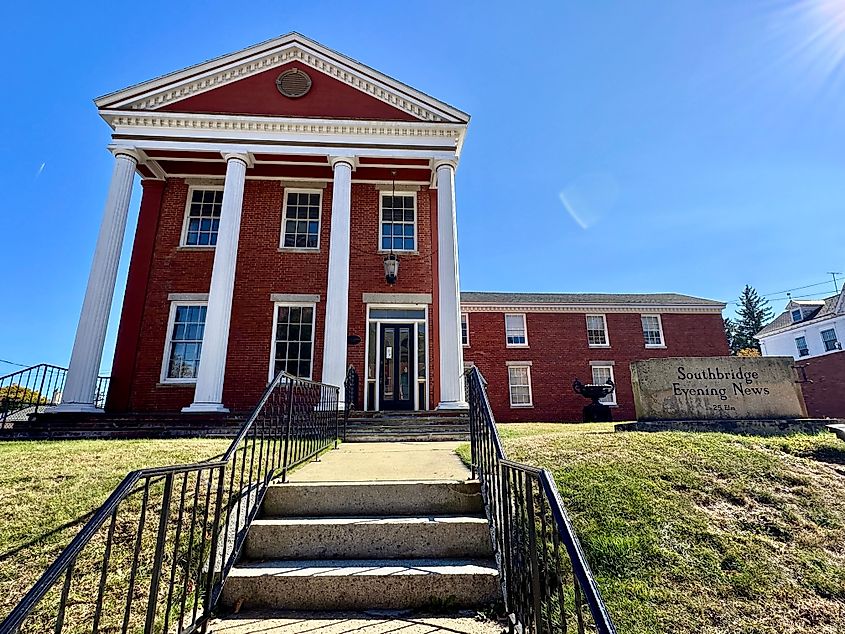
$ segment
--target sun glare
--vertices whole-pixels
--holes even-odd
[[[842,78],[845,73],[845,0],[800,0],[791,2],[775,13],[774,29],[781,34],[789,34],[790,43],[782,62],[796,65],[805,75],[806,80],[820,84],[821,88]]]

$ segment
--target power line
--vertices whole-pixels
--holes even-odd
[[[0,359],[0,363],[11,365],[24,368],[29,367],[28,365],[14,362],[3,359]]]

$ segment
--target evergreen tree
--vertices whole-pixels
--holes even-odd
[[[746,285],[738,300],[739,307],[736,312],[738,318],[734,325],[734,335],[732,343],[732,350],[735,354],[738,350],[750,349],[760,351],[759,342],[754,337],[773,317],[773,312],[767,300],[759,295],[753,287]]]
[[[739,349],[736,345],[736,322],[729,318],[724,318],[724,328],[728,344],[731,354],[736,354]]]

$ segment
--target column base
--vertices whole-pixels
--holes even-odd
[[[67,403],[61,403],[53,407],[50,407],[45,410],[48,413],[78,413],[101,414],[105,413],[104,409],[96,407],[96,406],[90,403],[76,403],[71,402]]]
[[[225,407],[220,403],[192,403],[190,406],[182,408],[181,413],[230,413],[229,409]]]
[[[468,403],[464,401],[441,401],[436,408],[438,410],[452,410],[465,411],[469,409]]]

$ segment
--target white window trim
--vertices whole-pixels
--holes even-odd
[[[467,348],[471,346],[470,340],[469,319],[469,314],[463,311],[461,314],[462,328],[463,331],[463,324],[465,320],[466,326],[466,343],[463,343],[463,336],[462,339],[462,347]]]
[[[510,407],[516,409],[533,407],[533,391],[531,373],[531,364],[526,362],[506,362],[506,368],[508,375],[508,390]],[[512,398],[513,394],[511,389],[510,370],[512,368],[525,368],[527,373],[528,389],[529,403],[514,404]]]
[[[300,377],[312,380],[314,369],[314,358],[316,335],[316,322],[317,312],[316,303],[312,302],[297,302],[284,301],[280,302],[273,302],[273,315],[271,336],[270,357],[268,369],[268,385],[275,377],[274,373],[276,354],[276,336],[278,321],[279,307],[310,307],[314,310],[312,312],[311,359],[310,368],[311,370],[308,377]]]
[[[821,342],[822,354],[830,354],[842,350],[842,343],[839,338],[838,334],[834,325],[832,323],[831,326],[823,329],[819,328],[819,338]],[[823,332],[833,331],[834,335],[835,346],[832,350],[828,350],[823,334]]]
[[[322,222],[323,194],[323,189],[296,188],[291,187],[283,189],[283,202],[280,233],[279,249],[286,252],[305,252],[314,253],[320,251],[321,244]],[[288,193],[296,193],[319,194],[318,213],[317,247],[287,247],[284,245],[285,239],[285,232],[288,201]]]
[[[192,195],[195,190],[206,191],[224,191],[223,185],[211,185],[205,186],[195,185],[189,186],[186,201],[183,217],[182,229],[180,237],[179,247],[187,249],[214,249],[216,245],[191,245],[186,243],[188,230],[189,216],[192,199]]]
[[[417,192],[401,191],[397,189],[396,191],[380,191],[378,211],[378,218],[377,249],[379,253],[387,253],[394,252],[398,253],[415,254],[419,254],[419,239],[420,241],[418,222],[418,205]],[[413,197],[414,250],[398,249],[382,249],[382,242],[383,204],[384,197],[392,197],[394,196]]]
[[[805,335],[801,334],[794,337],[794,341],[797,353],[798,353],[799,357],[803,357],[810,356],[809,349],[809,345]],[[798,347],[798,339],[804,339],[805,348]],[[805,350],[807,354],[801,355],[801,350]]]
[[[660,344],[652,344],[644,343],[646,349],[666,349],[666,341],[662,325],[662,318],[660,314],[647,313],[645,314],[641,314],[641,329],[642,327],[642,317],[656,317],[658,324],[658,328],[660,336],[661,342]],[[643,328],[643,336],[645,341],[645,332]]]
[[[617,404],[616,382],[613,364],[599,364],[590,362],[590,378],[592,383],[594,380],[593,372],[595,368],[607,368],[610,372],[610,379],[614,385],[614,389],[609,396],[612,396],[613,401],[598,401],[603,404],[610,406],[616,406]]]
[[[160,373],[160,383],[165,384],[196,384],[196,377],[188,378],[168,378],[168,371],[172,342],[173,331],[175,320],[176,310],[178,306],[207,306],[208,301],[184,301],[176,300],[170,302],[170,307],[163,354]]]
[[[516,313],[511,312],[507,313],[504,313],[504,333],[506,345],[507,348],[529,348],[529,339],[527,325],[527,317],[525,313]],[[508,338],[507,319],[508,316],[517,316],[522,318],[523,324],[523,330],[525,338],[525,343],[520,344],[508,343],[507,338]]]
[[[590,348],[610,348],[611,344],[606,316],[605,314],[593,313],[585,314],[585,323],[588,346]],[[589,342],[589,317],[600,317],[602,320],[604,328],[605,342],[604,344],[594,344]]]

